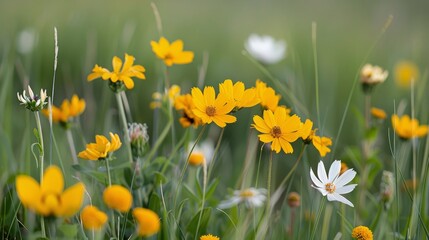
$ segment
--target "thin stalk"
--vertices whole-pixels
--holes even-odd
[[[123,104],[122,100],[121,95],[120,93],[115,93],[116,98],[118,106],[123,129],[124,135],[124,137],[126,148],[128,155],[128,159],[131,164],[133,163],[132,151],[131,148],[129,135],[127,122]]]
[[[258,187],[259,177],[260,167],[262,155],[263,147],[265,146],[263,143],[260,149],[260,152],[258,160],[257,172],[256,173],[255,185],[256,189]]]
[[[106,171],[107,173],[109,186],[110,186],[112,185],[111,176],[110,170],[109,159],[105,159],[104,162],[105,160]]]
[[[321,126],[320,117],[319,96],[319,77],[318,70],[317,51],[317,26],[316,22],[313,22],[312,25],[312,39],[313,51],[314,65],[315,77],[316,105],[316,109],[317,115],[318,125]]]
[[[310,239],[313,240],[315,236],[317,230],[318,224],[321,216],[321,212],[322,213],[326,202],[326,198],[324,197],[323,196],[322,201],[319,206],[318,212],[316,218],[314,228]]]
[[[206,191],[207,182],[208,178],[207,173],[207,165],[206,161],[203,161],[203,190],[202,194],[201,207],[199,216],[196,230],[195,235],[195,239],[193,240],[197,240],[198,236],[198,233],[201,221],[202,216],[205,203]]]
[[[369,92],[370,93],[365,93],[365,104],[364,108],[365,120],[365,128],[368,129],[370,128],[370,124],[371,118],[370,114],[371,102],[371,93]]]
[[[38,131],[40,148],[38,149],[40,150],[39,153],[40,179],[40,183],[42,186],[43,181],[44,161],[44,146],[43,135],[41,125],[39,112],[37,111],[34,112],[35,115],[36,123]],[[41,220],[41,225],[42,237],[46,238],[46,230],[45,225],[44,218],[42,215]]]
[[[268,206],[270,206],[271,190],[271,184],[272,172],[272,168],[273,154],[271,150],[270,154],[269,163],[268,171],[267,186],[267,202]]]
[[[72,154],[73,164],[77,165],[78,163],[77,155],[76,151],[72,134],[70,129],[67,129],[66,132],[67,141],[68,141],[71,153]]]
[[[279,188],[283,186],[292,175],[296,169],[299,164],[299,163],[302,158],[304,152],[307,146],[307,144],[305,144],[301,149],[301,151],[295,163],[289,172],[286,176],[282,181],[279,186]]]

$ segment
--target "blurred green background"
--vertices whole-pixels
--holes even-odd
[[[429,2],[392,0],[374,1],[333,1],[258,1],[254,0],[238,1],[216,1],[192,0],[170,1],[154,1],[161,16],[164,36],[171,41],[178,39],[184,39],[185,50],[195,51],[195,58],[192,64],[180,66],[173,66],[170,70],[171,82],[182,86],[182,92],[188,92],[191,87],[196,85],[204,53],[209,55],[206,84],[216,85],[227,78],[244,81],[248,87],[253,86],[256,79],[260,78],[274,87],[268,79],[242,52],[247,37],[252,33],[267,34],[287,42],[287,56],[284,61],[267,67],[273,75],[291,86],[290,91],[308,108],[309,116],[299,113],[302,119],[311,118],[324,135],[332,137],[334,142],[338,140],[337,153],[327,155],[331,158],[339,158],[344,147],[360,138],[362,134],[353,130],[357,123],[354,111],[363,109],[363,95],[360,90],[360,85],[356,85],[340,139],[335,139],[352,85],[361,65],[367,62],[378,65],[389,71],[388,81],[376,88],[373,95],[373,104],[384,109],[389,113],[394,113],[394,104],[398,105],[402,101],[409,105],[409,89],[399,89],[395,84],[393,74],[394,67],[401,60],[411,60],[419,66],[421,72],[416,95],[420,100],[417,111],[422,123],[427,123],[427,112],[424,108],[429,100],[424,94],[429,48],[428,44],[429,34],[427,30]],[[163,80],[162,64],[151,51],[150,41],[160,39],[150,1],[133,0],[121,1],[43,1],[1,0],[0,5],[0,85],[2,89],[0,109],[1,133],[5,142],[17,153],[21,149],[23,133],[30,139],[29,132],[33,128],[28,113],[19,106],[16,96],[29,81],[34,89],[47,88],[51,93],[53,70],[54,44],[54,27],[58,28],[59,52],[54,104],[59,105],[64,98],[69,98],[75,93],[87,100],[87,109],[81,117],[82,128],[88,141],[92,141],[94,135],[111,131],[120,126],[116,117],[114,96],[103,81],[97,80],[89,83],[85,80],[94,65],[98,64],[110,69],[112,56],[123,58],[125,52],[134,56],[137,64],[145,65],[147,81],[135,80],[135,88],[127,93],[135,121],[148,123],[150,130],[153,125],[153,112],[149,107],[152,93],[159,90],[159,82]],[[221,164],[238,158],[239,164],[225,173],[230,178],[236,179],[231,172],[240,170],[245,146],[241,134],[248,131],[252,115],[248,112],[239,117],[239,123],[226,130],[224,142],[230,144],[232,151],[230,159],[223,159]],[[314,61],[312,43],[312,22],[317,23],[317,40],[321,122],[317,123],[315,92]],[[21,54],[17,49],[17,38],[22,31],[33,31],[36,37],[33,51]],[[394,20],[370,52],[390,15]],[[2,160],[9,156],[3,146]],[[293,108],[283,95],[282,103]],[[84,147],[83,143],[77,143],[78,151]],[[316,162],[319,156],[313,148],[314,157]],[[58,141],[64,141],[61,133]],[[405,111],[410,114],[409,106]]]

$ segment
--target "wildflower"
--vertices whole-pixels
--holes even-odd
[[[286,43],[281,40],[276,40],[270,36],[264,35],[260,36],[256,34],[251,34],[247,40],[245,44],[245,49],[249,52],[252,57],[261,62],[265,64],[273,64],[278,62],[285,57],[286,49]]]
[[[398,63],[395,67],[395,75],[396,83],[400,86],[405,88],[410,87],[411,80],[416,81],[417,81],[419,77],[419,69],[417,65],[410,61],[403,61]]]
[[[103,199],[106,205],[110,208],[116,210],[120,212],[126,212],[131,208],[133,199],[131,194],[129,190],[119,185],[111,185],[106,188],[103,193]]]
[[[245,107],[250,107],[254,106],[260,102],[259,98],[257,97],[256,90],[255,88],[245,89],[245,87],[244,83],[239,81],[234,84],[233,84],[232,80],[228,79],[226,79],[223,83],[219,84],[219,90],[221,94],[225,94],[228,98],[229,100],[234,102],[235,104],[235,109],[238,110]]]
[[[310,120],[308,119],[307,118],[305,122],[301,124],[302,126],[300,130],[300,136],[303,140],[305,144],[307,144],[311,143],[316,130],[312,130],[313,124],[314,123]]]
[[[327,137],[313,136],[312,141],[313,144],[316,149],[318,150],[321,157],[325,157],[327,153],[328,153],[331,151],[328,147],[332,145],[332,141],[331,139]]]
[[[51,109],[52,111],[52,121],[55,123],[60,122],[63,126],[68,127],[67,125],[71,118],[79,116],[85,109],[86,105],[85,100],[83,99],[79,99],[78,95],[73,95],[70,102],[68,99],[63,100],[63,101],[60,108],[57,107],[53,105]],[[42,112],[44,115],[48,117],[50,113],[48,109],[43,109]]]
[[[375,118],[382,120],[386,119],[387,116],[385,111],[381,109],[373,107],[370,110],[372,116]]]
[[[288,207],[295,208],[299,207],[301,202],[300,199],[300,195],[296,192],[291,192],[288,194],[287,201],[288,204],[290,206]]]
[[[361,70],[361,81],[364,91],[367,92],[371,90],[373,86],[374,86],[385,81],[388,76],[388,71],[384,70],[378,66],[374,66],[370,64],[365,64]]]
[[[174,106],[176,110],[182,110],[182,116],[179,120],[179,121],[183,127],[188,127],[192,125],[192,126],[196,127],[202,124],[202,120],[194,114],[193,110],[195,107],[194,103],[192,99],[192,95],[190,94],[184,94],[186,95],[181,95],[175,98],[174,105]]]
[[[429,126],[427,125],[419,125],[419,121],[416,119],[412,119],[407,115],[405,115],[401,117],[399,117],[395,114],[391,117],[392,125],[397,135],[402,139],[407,140],[413,138],[426,136],[429,130]]]
[[[35,95],[32,90],[30,86],[28,86],[28,94],[30,95],[27,95],[25,90],[24,90],[22,95],[18,93],[17,92],[17,97],[20,102],[21,105],[25,105],[26,108],[34,112],[42,110],[47,103],[45,101],[47,97],[46,90],[41,89],[40,91],[40,95]]]
[[[140,65],[133,65],[135,59],[132,55],[125,54],[125,61],[123,64],[121,59],[116,56],[112,59],[113,72],[111,72],[107,69],[97,65],[93,68],[92,73],[88,75],[87,80],[90,81],[100,77],[104,80],[110,80],[110,86],[113,91],[117,92],[123,90],[123,84],[127,89],[131,89],[134,87],[134,83],[132,79],[134,77],[141,79],[145,79],[145,74],[144,76],[145,68]]]
[[[108,217],[104,212],[100,211],[97,207],[90,205],[84,208],[81,213],[80,217],[83,225],[85,229],[90,230],[96,230],[101,229],[108,219]]]
[[[273,111],[277,108],[281,97],[280,95],[276,95],[275,90],[272,88],[267,86],[267,84],[263,82],[258,79],[257,81],[256,79],[256,86],[257,96],[260,100],[260,103],[263,108],[266,109]],[[288,109],[287,113],[289,114],[290,110]]]
[[[194,148],[190,156],[188,161],[189,163],[190,164],[194,166],[198,166],[205,162],[208,164],[212,157],[214,153],[214,147],[212,141],[208,140],[204,140],[201,144],[197,144]],[[191,147],[195,144],[194,143],[190,143],[189,146],[188,152],[191,151]],[[188,155],[184,156],[187,157]]]
[[[170,67],[174,64],[187,64],[192,62],[194,57],[194,53],[190,51],[183,51],[183,41],[179,39],[175,41],[170,44],[167,38],[161,37],[159,42],[151,41],[152,50],[158,58],[162,59],[166,65]]]
[[[109,134],[111,139],[109,143],[108,139],[105,136],[101,135],[96,135],[96,142],[94,143],[90,143],[86,145],[86,149],[78,154],[79,157],[84,159],[91,160],[100,160],[108,158],[108,154],[113,152],[119,149],[122,143],[121,142],[119,138],[118,134],[114,134],[110,132]]]
[[[198,117],[201,118],[202,122],[209,124],[213,122],[220,127],[223,128],[226,126],[226,123],[231,123],[236,122],[236,117],[229,114],[234,107],[234,103],[228,100],[228,98],[223,94],[220,93],[215,99],[215,91],[213,87],[209,86],[204,88],[204,95],[200,89],[194,87],[191,92],[194,106],[195,104],[195,109],[193,109],[193,113]]]
[[[210,234],[206,235],[204,235],[200,237],[200,240],[220,240],[220,238],[216,236],[214,236]]]
[[[33,177],[25,175],[18,175],[16,178],[16,190],[19,198],[24,206],[41,215],[46,216],[69,217],[75,214],[80,208],[83,202],[84,194],[84,184],[80,182],[68,188],[64,192],[64,179],[61,170],[55,166],[49,166],[44,172],[43,178],[40,185]]]
[[[148,128],[146,124],[136,123],[129,123],[128,126],[129,140],[130,138],[131,147],[133,156],[138,157],[142,157],[146,146],[149,141],[149,136],[147,130]]]
[[[254,124],[251,125],[256,128],[261,134],[258,135],[260,141],[267,143],[271,143],[271,150],[279,153],[282,148],[285,153],[292,153],[293,149],[291,143],[297,140],[300,135],[301,122],[299,117],[295,115],[291,116],[287,115],[285,108],[277,108],[274,113],[270,110],[265,110],[263,113],[263,119],[259,116],[255,115],[253,118]]]
[[[392,203],[395,192],[395,188],[394,183],[395,182],[393,173],[389,171],[383,171],[381,179],[380,188],[380,196],[381,200],[384,204],[385,208],[388,209],[390,208],[390,204]]]
[[[245,206],[249,208],[258,207],[262,206],[264,202],[266,199],[267,190],[265,189],[247,188],[249,189],[240,190],[236,190],[231,198],[227,200],[223,201],[219,204],[218,208],[223,209],[230,208],[236,205],[244,202]]]
[[[352,237],[358,240],[371,240],[373,239],[373,235],[371,230],[368,227],[364,226],[357,226],[359,227],[355,227],[352,232]]]
[[[138,224],[138,229],[137,231],[140,236],[148,237],[153,235],[160,231],[160,220],[158,215],[153,211],[149,209],[141,208],[135,208],[133,211],[133,215],[136,220],[137,220]]]
[[[354,206],[351,202],[341,195],[342,194],[350,193],[358,184],[354,184],[346,185],[355,177],[356,173],[353,169],[349,169],[340,176],[341,161],[335,160],[332,164],[329,170],[329,174],[327,176],[324,165],[322,161],[319,162],[317,170],[318,174],[318,179],[310,168],[310,176],[313,183],[312,187],[313,187],[320,191],[323,196],[327,196],[328,201],[338,201],[348,205],[352,207]]]

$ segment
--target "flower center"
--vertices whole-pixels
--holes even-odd
[[[215,115],[216,112],[216,108],[212,106],[207,106],[206,110],[206,114],[211,117]]]
[[[271,135],[276,138],[279,138],[280,137],[282,133],[280,127],[278,126],[274,126],[271,130]]]
[[[325,190],[332,194],[333,193],[335,192],[336,188],[334,184],[332,183],[328,183],[326,184],[325,185]]]
[[[254,193],[252,191],[248,190],[244,190],[240,192],[240,197],[247,198],[253,197],[254,195]]]

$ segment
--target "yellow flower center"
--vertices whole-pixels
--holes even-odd
[[[253,197],[254,195],[254,193],[252,191],[248,190],[244,190],[242,191],[241,191],[239,195],[241,196],[239,197],[248,198]]]
[[[271,134],[274,138],[278,138],[281,137],[282,132],[281,131],[280,127],[278,126],[274,126],[271,130]]]
[[[330,193],[334,193],[336,189],[335,185],[332,183],[328,183],[326,184],[325,185],[325,190],[329,192]]]
[[[216,112],[216,108],[212,106],[207,106],[206,110],[206,114],[211,117],[215,115]]]

